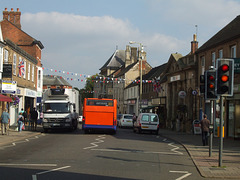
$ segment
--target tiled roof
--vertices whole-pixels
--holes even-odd
[[[119,77],[123,75],[131,69],[134,65],[138,63],[138,61],[136,62],[131,64],[125,68],[122,69],[120,73],[115,76],[118,77]]]
[[[238,16],[223,28],[216,34],[200,47],[196,52],[197,53],[198,53],[205,50],[205,49],[213,47],[217,45],[226,41],[228,41],[235,38],[240,36],[240,15]]]
[[[125,64],[125,50],[116,50],[113,54],[108,60],[99,70],[102,70],[106,68],[118,69],[119,68]]]

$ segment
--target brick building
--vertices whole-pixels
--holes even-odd
[[[231,97],[224,98],[224,115],[225,137],[240,138],[240,72],[238,68],[240,65],[240,30],[239,32],[240,24],[240,16],[238,16],[224,27],[206,42],[196,51],[197,56],[198,60],[198,77],[204,74],[204,71],[208,70],[210,65],[216,67],[216,60],[219,58],[233,58],[235,62],[234,83],[234,89],[233,96]],[[215,136],[217,133],[217,127],[219,126],[220,112],[220,103],[218,99],[214,106],[216,111],[214,121],[214,130]],[[205,101],[202,94],[200,101],[200,109],[210,117],[210,101]]]
[[[21,17],[21,13],[18,8],[15,12],[12,8],[9,12],[6,7],[3,13],[3,19],[0,23],[2,35],[3,43],[4,43],[2,65],[3,63],[3,70],[1,82],[1,93],[11,97],[17,96],[20,100],[18,106],[11,106],[7,108],[10,110],[10,115],[12,120],[11,125],[16,123],[17,115],[19,111],[23,108],[29,113],[32,108],[37,106],[41,102],[42,92],[42,79],[43,73],[41,61],[41,53],[43,48],[44,48],[41,42],[35,39],[22,30],[21,23],[20,24]],[[10,88],[10,91],[5,89],[5,84],[8,84]],[[9,71],[8,73],[4,72],[4,69]]]

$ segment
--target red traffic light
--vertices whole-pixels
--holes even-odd
[[[222,75],[224,76],[221,76],[221,81],[223,82],[227,82],[229,79],[230,78],[226,75]]]
[[[225,72],[229,70],[229,66],[227,64],[223,64],[221,67],[221,69],[224,73]]]
[[[211,81],[215,80],[215,77],[213,75],[209,75],[209,80]]]
[[[214,89],[215,87],[216,86],[212,83],[210,83],[209,86],[210,89]]]

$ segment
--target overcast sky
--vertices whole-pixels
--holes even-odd
[[[2,11],[6,8],[15,10],[19,7],[22,14],[21,19],[22,30],[34,38],[41,41],[44,46],[42,53],[42,64],[45,69],[43,74],[57,74],[69,79],[69,83],[79,88],[83,88],[86,82],[81,80],[86,75],[93,75],[99,72],[99,68],[106,62],[116,49],[124,49],[129,45],[129,41],[135,41],[143,44],[147,53],[147,61],[153,68],[167,62],[171,53],[180,53],[184,56],[190,52],[190,44],[193,39],[193,34],[197,33],[197,39],[199,43],[199,47],[237,16],[240,14],[240,0],[120,0],[16,0],[0,0]],[[139,45],[130,45],[138,48]]]

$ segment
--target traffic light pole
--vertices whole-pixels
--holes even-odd
[[[223,96],[220,96],[220,114],[221,112],[220,119],[220,135],[219,150],[219,167],[223,166],[222,165],[222,159],[223,143]]]
[[[209,131],[210,135],[209,150],[209,157],[213,156],[212,155],[212,151],[213,137],[213,133],[211,129],[210,128],[210,133]],[[213,125],[214,115],[214,100],[212,100],[210,101],[211,107],[211,112],[210,121],[210,125]]]

